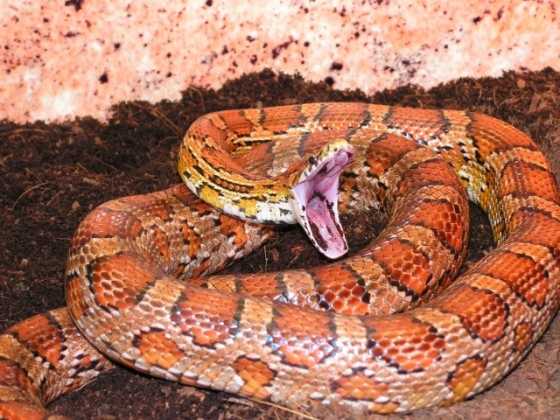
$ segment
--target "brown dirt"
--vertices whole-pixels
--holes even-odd
[[[0,224],[4,228],[0,240],[0,330],[31,315],[64,305],[63,281],[62,277],[69,240],[78,223],[94,206],[114,197],[157,190],[179,181],[175,168],[177,144],[191,121],[205,113],[219,109],[316,101],[352,100],[391,104],[477,110],[505,120],[530,134],[543,148],[553,163],[557,176],[560,172],[560,73],[548,69],[531,73],[508,73],[497,79],[463,79],[426,91],[417,87],[408,86],[369,97],[358,91],[336,91],[327,83],[308,83],[300,78],[274,74],[268,71],[246,76],[215,91],[191,88],[185,92],[180,102],[164,102],[154,105],[143,102],[126,103],[115,107],[113,118],[105,125],[89,118],[58,125],[39,123],[25,125],[3,122],[0,126]],[[51,412],[80,419],[149,418],[297,418],[295,414],[220,393],[187,387],[147,377],[125,369],[118,369],[80,391],[51,404]],[[560,323],[557,319],[521,366],[494,388],[471,401],[451,407],[421,411],[409,416],[415,418],[552,418],[558,415],[560,407]],[[323,262],[297,229],[292,229],[260,251],[240,262],[234,269],[243,271],[262,270]],[[491,244],[487,221],[476,208],[474,217],[469,258],[478,258]],[[348,221],[358,236],[364,236],[363,227],[372,223],[364,218]],[[344,417],[343,413],[325,411],[320,418]]]

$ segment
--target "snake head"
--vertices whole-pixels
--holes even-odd
[[[292,188],[292,206],[296,220],[303,228],[315,247],[327,257],[333,259],[344,255],[348,250],[347,242],[340,222],[338,209],[339,181],[340,176],[345,167],[352,161],[353,151],[351,145],[343,139],[330,143],[318,153],[308,158],[308,164],[302,172],[297,183]]]

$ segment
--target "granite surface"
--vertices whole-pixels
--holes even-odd
[[[173,1],[125,0],[3,0],[0,4],[0,117],[22,122],[36,120],[58,120],[88,115],[104,120],[111,105],[121,101],[140,99],[154,102],[163,99],[179,99],[181,90],[189,86],[217,87],[241,74],[266,68],[289,73],[300,73],[312,82],[322,80],[336,88],[362,89],[367,93],[411,83],[427,87],[463,76],[496,76],[506,69],[539,69],[549,65],[560,70],[559,0],[511,0],[446,2],[433,0],[319,1],[232,2],[212,0]]]

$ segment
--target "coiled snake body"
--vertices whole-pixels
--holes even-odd
[[[112,365],[105,357],[159,377],[308,410],[315,404],[341,405],[349,412],[395,412],[460,401],[488,388],[515,367],[541,335],[560,306],[560,195],[545,157],[525,134],[501,121],[481,114],[458,111],[413,109],[355,103],[322,103],[214,113],[200,118],[190,128],[180,148],[179,172],[187,184],[207,205],[181,184],[157,193],[121,198],[101,205],[86,217],[73,236],[66,271],[67,306],[20,322],[0,335],[0,418],[43,418],[46,414],[43,404],[88,382]],[[207,276],[249,252],[273,235],[270,227],[252,222],[300,223],[316,247],[331,259],[346,253],[346,243],[338,219],[338,198],[342,212],[351,212],[379,204],[389,212],[389,225],[371,244],[353,256],[319,267],[273,273]],[[468,228],[468,208],[459,179],[463,182],[469,197],[487,211],[498,247],[454,280],[462,260]],[[213,208],[248,220],[243,222]]]

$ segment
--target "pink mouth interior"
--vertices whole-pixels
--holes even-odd
[[[324,162],[303,181],[297,184],[293,189],[295,197],[302,210],[304,221],[307,226],[307,231],[317,248],[326,256],[330,258],[336,258],[345,254],[348,248],[344,233],[338,217],[338,194],[339,178],[342,171],[351,161],[353,155],[349,150],[341,150],[332,157]]]

